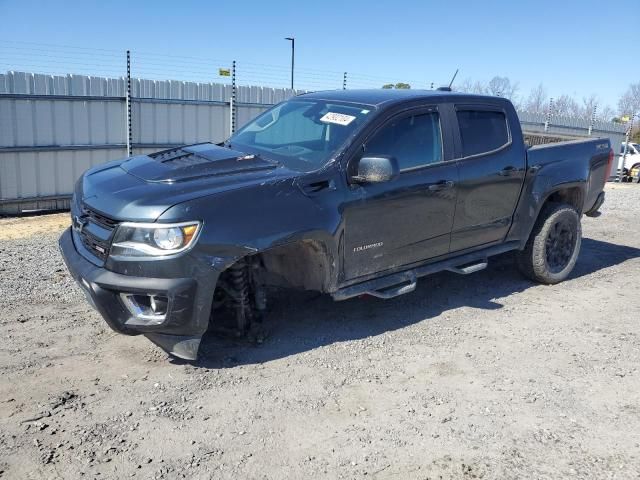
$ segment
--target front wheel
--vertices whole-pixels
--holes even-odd
[[[566,204],[551,203],[545,206],[538,219],[524,249],[518,253],[517,259],[518,267],[524,275],[537,282],[548,284],[554,284],[565,280],[574,268],[581,247],[581,226],[579,214],[573,206]]]

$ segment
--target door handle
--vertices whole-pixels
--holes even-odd
[[[428,186],[428,190],[431,191],[439,191],[449,189],[453,187],[455,182],[451,181],[441,181],[436,183],[435,183]]]
[[[515,167],[511,166],[508,166],[499,172],[499,175],[504,176],[510,176],[517,172],[519,170]]]

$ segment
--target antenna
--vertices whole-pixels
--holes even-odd
[[[459,71],[459,69],[456,69],[456,70],[448,86],[449,90],[451,88],[454,81]]]

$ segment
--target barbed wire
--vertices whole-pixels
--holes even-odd
[[[0,39],[0,71],[21,71],[54,75],[80,74],[95,77],[121,78],[126,76],[126,52],[122,50],[71,45]],[[174,80],[185,82],[231,84],[231,77],[220,75],[219,69],[230,69],[233,62],[232,57],[214,56],[181,55],[131,49],[131,74],[136,78],[158,81]],[[380,88],[384,85],[408,84],[413,88],[434,88],[447,83],[430,79],[418,79],[393,72],[389,74],[362,73],[346,70],[324,69],[297,66],[294,73],[296,90],[341,89],[346,75],[346,88]],[[291,80],[291,66],[240,60],[236,59],[236,79],[238,85],[289,88]],[[598,116],[603,118],[610,114],[612,109],[605,108],[598,111]],[[465,81],[459,81],[458,88],[462,88]]]
[[[126,78],[126,51],[113,49],[0,39],[0,71],[18,71],[56,76],[83,75],[91,77]],[[131,49],[131,71],[133,77],[141,80],[193,82],[201,84],[214,84],[231,85],[231,77],[223,75],[234,63],[231,57],[168,54],[143,50]],[[404,76],[395,72],[383,74],[344,71],[297,66],[294,72],[296,90],[309,91],[342,89],[346,80],[346,89],[359,88],[378,89],[386,85],[408,84],[415,89],[430,89],[449,83]],[[291,84],[291,66],[239,60],[235,59],[235,76],[237,86],[280,88],[289,88]],[[601,121],[609,120],[614,110],[605,105],[596,112],[584,105],[578,117],[588,116]],[[476,88],[484,88],[483,94],[488,91],[488,82],[460,80],[454,90],[471,91]],[[532,111],[525,103],[525,97],[512,98],[519,110]],[[546,111],[546,107],[542,104],[541,109]]]

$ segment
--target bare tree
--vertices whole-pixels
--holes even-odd
[[[471,88],[471,93],[478,94],[486,94],[488,93],[488,89],[486,85],[481,81],[478,81],[474,82]]]
[[[549,98],[547,92],[545,88],[542,84],[540,84],[532,90],[526,100],[524,104],[525,110],[534,113],[542,113],[546,111],[548,103]]]
[[[573,116],[571,117],[579,116],[580,106],[571,96],[564,94],[554,100],[553,109],[553,114],[561,116]]]
[[[601,105],[597,95],[593,94],[583,98],[580,104],[574,98],[566,94],[564,94],[554,99],[553,112],[556,115],[577,118],[590,122],[594,114],[595,108],[595,118],[604,121],[611,121],[615,116],[615,111],[609,106],[605,105]]]
[[[607,105],[606,104],[603,108],[599,109],[597,114],[597,118],[602,121],[611,122],[614,118],[616,113],[614,109]]]
[[[466,78],[453,89],[461,92],[496,95],[511,99],[517,109],[521,109],[534,113],[546,113],[549,107],[549,98],[546,88],[541,84],[530,91],[528,96],[520,102],[517,94],[519,89],[518,83],[512,83],[508,77],[495,76],[487,83]],[[576,101],[571,95],[563,94],[553,100],[553,114],[560,116],[579,118],[585,121],[590,121],[595,111],[597,120],[612,121],[616,113],[608,106],[601,106],[597,95],[593,94],[587,97],[583,97],[581,102]],[[631,111],[640,111],[640,83],[632,85],[619,102],[620,112]]]
[[[474,81],[470,78],[466,78],[465,80],[453,87],[453,90],[465,93],[484,95],[489,94],[488,86],[484,82],[480,81]]]
[[[599,105],[599,100],[597,95],[593,94],[588,97],[583,97],[581,106],[578,112],[578,117],[586,120],[590,120],[594,113],[594,109],[597,109]]]
[[[513,100],[517,95],[519,88],[518,82],[512,83],[508,77],[494,76],[489,82],[487,86],[488,92],[492,95],[504,97]]]
[[[631,84],[627,90],[620,99],[618,103],[618,110],[621,115],[629,115],[640,112],[640,82],[633,84]]]
[[[464,79],[461,83],[454,86],[452,90],[466,93],[472,93],[473,89],[473,81],[469,78]]]

